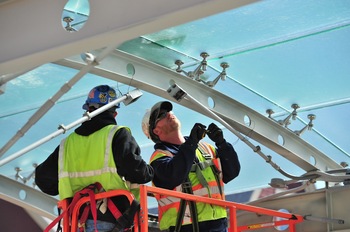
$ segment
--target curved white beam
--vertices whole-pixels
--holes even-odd
[[[322,171],[326,171],[330,169],[342,169],[340,165],[320,151],[287,129],[277,123],[235,100],[221,93],[198,82],[183,76],[173,71],[139,58],[133,56],[120,51],[116,51],[110,56],[106,57],[100,65],[92,70],[93,73],[140,89],[162,97],[171,101],[175,101],[167,92],[169,85],[169,81],[173,80],[193,96],[202,104],[208,107],[208,99],[211,98],[215,102],[215,106],[212,110],[239,132],[251,138],[269,148],[297,165],[305,171],[310,172],[318,169]],[[211,117],[209,114],[200,107],[194,105],[189,101],[185,99],[177,104],[179,104],[205,115]],[[69,60],[62,60],[56,63],[79,69],[81,60],[77,57],[73,57]],[[127,72],[127,65],[132,64],[135,68],[135,74],[132,78]],[[248,116],[254,125],[254,129],[245,125],[244,116]],[[281,145],[278,140],[279,135],[284,138],[284,145]],[[316,162],[315,166],[309,162],[313,157]]]
[[[42,192],[31,187],[20,183],[19,182],[6,177],[0,174],[0,198],[12,203],[37,214],[43,216],[52,220],[57,217],[54,210],[57,209],[57,199],[43,193]]]

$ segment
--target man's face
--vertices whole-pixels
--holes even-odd
[[[155,126],[154,133],[158,135],[164,136],[166,136],[172,132],[175,131],[179,130],[181,125],[179,121],[172,111],[168,112],[167,111],[164,111],[160,112],[155,124]]]

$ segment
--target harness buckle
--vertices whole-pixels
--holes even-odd
[[[78,222],[78,231],[81,232],[85,232],[86,230],[85,226],[85,222],[82,223]]]
[[[204,152],[203,151],[202,156],[207,160],[211,160],[212,159],[212,155],[208,153]]]

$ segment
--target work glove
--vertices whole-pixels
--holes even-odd
[[[223,132],[222,131],[216,124],[212,123],[211,123],[208,128],[208,129],[207,133],[210,139],[217,145],[219,145],[226,141],[225,140],[223,136]]]
[[[195,144],[197,144],[201,139],[205,137],[206,130],[206,126],[199,123],[196,123],[193,127],[190,134],[190,138],[192,139]]]

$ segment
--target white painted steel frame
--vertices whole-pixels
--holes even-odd
[[[107,0],[102,5],[97,1],[90,1],[91,7],[91,14],[88,22],[82,30],[76,33],[69,33],[63,30],[61,23],[62,10],[67,1],[63,0],[55,1],[37,0],[14,0],[0,5],[0,25],[0,75],[19,73],[37,66],[90,50],[104,47],[111,44],[118,44],[138,36],[156,31],[254,2],[247,0],[201,0],[179,1],[152,0],[148,1],[138,0],[133,1]],[[169,86],[169,81],[174,80],[204,105],[208,106],[208,97],[212,98],[215,103],[213,111],[221,117],[234,128],[285,157],[306,171],[336,169],[341,168],[341,166],[291,132],[269,119],[236,101],[216,91],[187,78],[175,72],[120,52],[115,52],[114,56],[110,56],[101,62],[100,66],[93,68],[91,72],[122,83],[129,84],[131,79],[126,70],[126,65],[130,63],[134,65],[136,72],[130,85],[173,101],[166,91]],[[0,175],[0,197],[24,208],[53,219],[55,215],[51,214],[56,204],[56,199],[23,184]],[[75,59],[58,61],[58,63],[80,69],[85,65],[80,62],[80,57]],[[208,116],[204,111],[184,99],[180,104]],[[254,129],[245,126],[244,115],[248,115],[255,125]],[[286,142],[284,146],[279,145],[277,140],[279,135],[283,136]],[[18,195],[21,190],[25,191],[27,196],[23,201]],[[312,155],[316,160],[316,166],[312,165],[308,162]]]
[[[209,108],[208,101],[210,97],[216,103],[212,110],[236,130],[260,143],[286,158],[308,172],[317,170],[326,171],[330,169],[339,169],[343,168],[339,164],[292,132],[267,117],[260,114],[237,101],[215,90],[175,72],[155,64],[123,52],[115,50],[110,56],[105,58],[98,67],[94,67],[92,73],[135,87],[162,97],[171,101],[175,101],[167,92],[170,80],[174,80],[178,84],[187,92],[196,98],[202,104]],[[59,64],[79,69],[81,64],[81,60],[78,56],[56,62]],[[209,117],[213,117],[200,107],[185,99],[178,103]],[[128,74],[126,66],[131,63],[135,68],[135,73],[133,77]],[[245,115],[249,117],[254,128],[246,126],[244,120]],[[278,143],[278,136],[283,136],[285,142],[283,146]],[[309,162],[313,156],[317,164],[314,165]]]
[[[2,175],[0,175],[0,198],[4,200],[12,203],[37,214],[45,217],[52,220],[57,217],[54,210],[57,209],[57,203],[58,199],[50,196],[38,190]]]
[[[83,29],[75,33],[69,33],[62,28],[62,13],[66,0],[49,1],[43,0],[8,0],[0,3],[0,30],[0,81],[8,77],[15,77],[40,65],[62,59],[66,57],[107,46],[117,45],[138,36],[181,24],[217,13],[239,7],[257,1],[255,0],[199,0],[177,1],[151,0],[147,1],[139,0],[128,1],[116,0],[107,0],[102,4],[98,1],[90,1],[90,16]],[[50,213],[56,204],[56,200],[32,188],[13,180],[0,176],[1,183],[0,188],[0,197],[24,208],[53,219],[54,216]],[[22,201],[17,195],[22,189],[27,193],[27,197]],[[5,88],[1,85],[1,92]],[[81,64],[79,69],[83,69]]]

